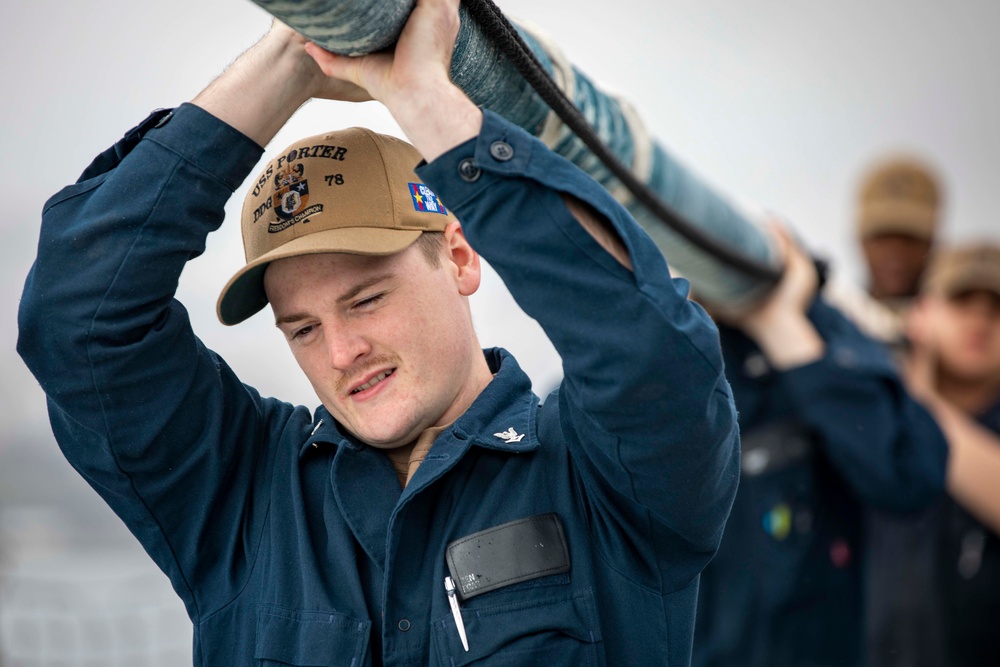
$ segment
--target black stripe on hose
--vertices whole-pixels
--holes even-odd
[[[514,27],[491,0],[462,0],[471,17],[478,23],[486,36],[494,42],[541,98],[584,143],[639,202],[676,233],[707,253],[748,276],[770,285],[777,283],[781,278],[782,270],[754,260],[729,247],[686,220],[673,210],[650,188],[633,174],[602,141],[573,103],[562,92]]]

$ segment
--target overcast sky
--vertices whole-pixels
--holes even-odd
[[[704,0],[682,3],[671,0],[574,0],[497,0],[509,15],[530,20],[549,33],[581,71],[632,99],[652,131],[669,150],[725,193],[757,201],[788,216],[811,247],[824,253],[849,277],[859,278],[851,221],[858,174],[871,159],[890,149],[913,151],[940,167],[946,186],[946,238],[1000,237],[996,213],[1000,151],[999,2],[995,0],[840,0]],[[4,446],[48,438],[43,395],[14,352],[17,298],[34,253],[42,202],[62,186],[74,180],[90,159],[153,109],[187,101],[268,28],[269,18],[248,0],[104,1],[23,0],[7,6],[0,34],[0,78],[6,101],[0,108],[0,172],[7,194],[0,232],[0,466]],[[265,312],[231,330],[216,322],[213,308],[218,291],[243,260],[236,219],[211,238],[207,253],[184,272],[180,293],[200,335],[261,392],[312,405],[315,401]],[[496,280],[491,278],[473,304],[483,345],[503,344],[515,353],[541,390],[558,377],[558,361],[535,325],[521,316]],[[388,115],[374,104],[312,103],[270,145],[268,156],[297,138],[348,125],[366,125],[380,131],[399,134]],[[232,217],[238,214],[241,189],[228,207]]]

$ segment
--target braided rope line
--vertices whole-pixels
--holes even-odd
[[[665,224],[696,246],[746,275],[772,285],[780,279],[782,271],[769,264],[758,262],[734,248],[728,246],[682,218],[644,183],[637,179],[632,170],[621,162],[599,138],[584,117],[553,80],[517,31],[491,0],[462,0],[472,18],[478,22],[483,31],[492,37],[499,48],[542,99],[587,146],[609,170],[635,197],[644,206]]]

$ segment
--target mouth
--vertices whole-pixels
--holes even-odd
[[[383,381],[394,373],[395,369],[393,368],[378,373],[368,380],[350,391],[350,395],[355,395],[370,389]]]

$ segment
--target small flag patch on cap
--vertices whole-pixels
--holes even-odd
[[[427,186],[421,183],[409,183],[409,188],[415,210],[423,212],[430,212],[443,214],[447,215],[447,211],[434,192]]]

